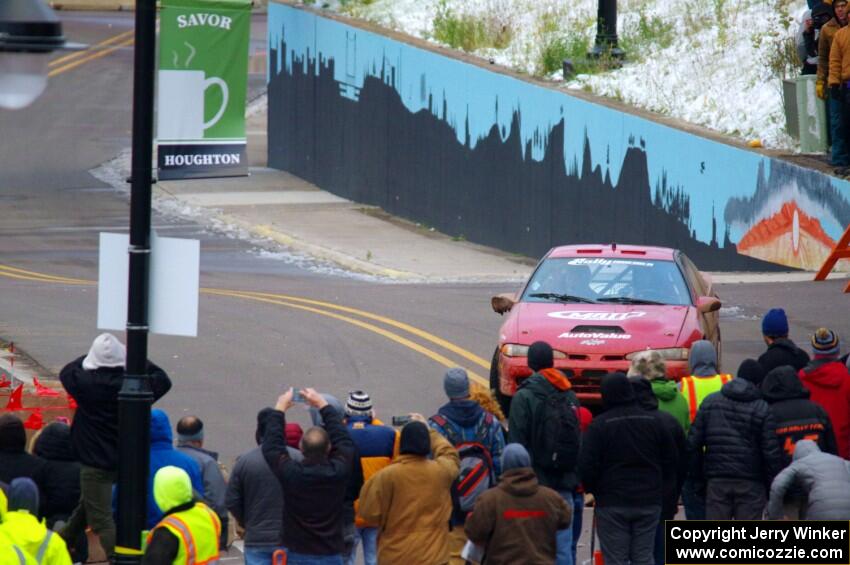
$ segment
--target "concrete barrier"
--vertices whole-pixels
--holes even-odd
[[[703,270],[817,269],[850,221],[850,183],[712,134],[545,83],[376,27],[289,3],[269,4],[269,166],[286,170],[342,197],[382,207],[390,213],[433,226],[447,234],[536,257],[555,244],[615,241],[682,248]]]

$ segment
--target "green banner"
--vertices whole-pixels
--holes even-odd
[[[247,174],[245,123],[248,57],[251,19],[251,0],[163,0],[160,18],[160,40],[159,71],[157,77],[157,122],[158,160],[161,178],[180,178]]]

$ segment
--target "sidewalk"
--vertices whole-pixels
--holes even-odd
[[[251,173],[249,177],[171,181],[162,181],[155,186],[155,199],[170,209],[191,211],[192,215],[245,232],[256,238],[271,240],[298,252],[332,263],[351,271],[405,282],[474,282],[519,281],[528,276],[533,268],[535,260],[464,241],[455,240],[432,229],[388,215],[378,208],[363,205],[340,198],[288,173],[266,168],[266,111],[263,105],[248,118],[248,153]],[[716,283],[794,282],[812,280],[813,273],[796,271],[784,273],[711,273]],[[835,273],[833,277],[847,278],[848,273]]]

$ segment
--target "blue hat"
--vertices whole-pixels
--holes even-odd
[[[771,337],[783,337],[788,335],[789,331],[789,327],[787,317],[783,308],[773,308],[768,311],[763,318],[762,323],[762,331],[763,335]]]
[[[445,373],[444,380],[444,389],[446,394],[449,399],[463,399],[470,396],[470,385],[467,372],[463,368],[455,367],[450,369]]]
[[[38,515],[39,503],[39,491],[37,485],[32,479],[24,477],[14,478],[9,486],[8,505],[9,511],[25,511],[34,516]]]
[[[510,443],[505,446],[502,455],[502,471],[505,472],[515,468],[531,467],[530,457],[525,447],[517,443]]]

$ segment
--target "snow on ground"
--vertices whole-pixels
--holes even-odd
[[[606,71],[592,70],[580,60],[595,39],[597,0],[374,0],[330,0],[323,6],[437,43],[459,45],[467,38],[465,46],[469,52],[522,72],[556,80],[566,89],[580,89],[703,126],[746,140],[761,140],[766,147],[794,149],[796,144],[786,133],[780,79],[789,72],[796,74],[793,49],[787,50],[805,6],[805,0],[714,0],[686,3],[676,0],[619,0],[618,33],[629,60],[622,68]],[[564,57],[576,59],[580,73],[565,83],[559,64]],[[476,30],[477,39],[469,40],[470,34],[456,29]]]

